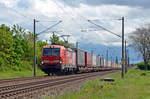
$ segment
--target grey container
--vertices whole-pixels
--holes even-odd
[[[95,67],[97,66],[97,60],[95,55],[92,55],[92,66]]]
[[[107,66],[108,62],[105,58],[104,61],[104,67],[109,67]]]
[[[100,66],[101,62],[100,61],[100,56],[97,56],[97,66]]]
[[[102,66],[103,68],[104,64],[104,58],[100,57],[100,66]]]
[[[108,67],[111,67],[111,61],[108,61]]]
[[[79,49],[77,51],[77,65],[80,66],[85,66],[85,52],[83,50]]]
[[[72,54],[72,58],[73,60],[72,59],[73,63],[74,67],[76,64],[76,53],[74,51]]]

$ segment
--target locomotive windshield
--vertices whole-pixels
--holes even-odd
[[[59,56],[60,54],[60,48],[44,48],[43,51],[43,56]]]

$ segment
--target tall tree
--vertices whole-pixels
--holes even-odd
[[[13,63],[13,59],[14,58],[10,57],[14,55],[13,40],[13,36],[11,31],[9,27],[8,27],[3,24],[0,26],[0,66],[1,70],[3,68],[5,68],[5,66],[10,66],[6,64],[10,64]]]
[[[136,31],[133,32],[129,37],[131,41],[131,46],[135,48],[135,50],[136,50],[141,53],[141,54],[143,57],[144,62],[145,66],[145,69],[147,69],[148,63],[150,59],[150,26],[147,27],[137,28]]]
[[[26,34],[26,30],[22,28],[22,27],[17,24],[15,24],[14,26],[13,24],[12,31],[14,36],[18,38],[22,39],[25,34]]]
[[[52,44],[59,44],[59,38],[54,32],[51,38],[50,36],[50,40]]]

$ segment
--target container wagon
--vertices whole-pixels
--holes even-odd
[[[85,52],[85,65],[88,71],[92,71],[92,57],[91,53]]]
[[[80,67],[85,67],[85,52],[83,50],[79,49],[78,49],[76,54],[77,56],[76,55],[77,59],[77,66]]]

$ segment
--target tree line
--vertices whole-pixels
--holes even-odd
[[[18,25],[14,25],[11,27],[5,26],[7,25],[2,24],[1,26],[0,24],[0,72],[5,71],[16,71],[31,70],[33,69],[33,65],[34,47],[33,43],[34,37],[34,36],[32,32],[28,31],[20,26]],[[37,36],[36,39],[36,55],[37,65],[40,64],[41,54],[42,47],[48,44],[49,43],[39,40]],[[53,33],[53,34],[50,38],[51,45],[52,44],[57,44],[72,48],[73,46],[67,42],[60,40],[58,35],[57,37],[57,35]]]
[[[17,25],[13,25],[13,27],[9,27],[3,24],[0,27],[0,71],[6,71],[11,70],[15,71],[28,70],[32,70],[33,64],[33,33],[22,28],[21,26]],[[43,46],[47,44],[46,42],[41,41],[36,38],[37,39],[36,46],[36,54],[37,62],[39,65],[41,54],[41,50]]]

